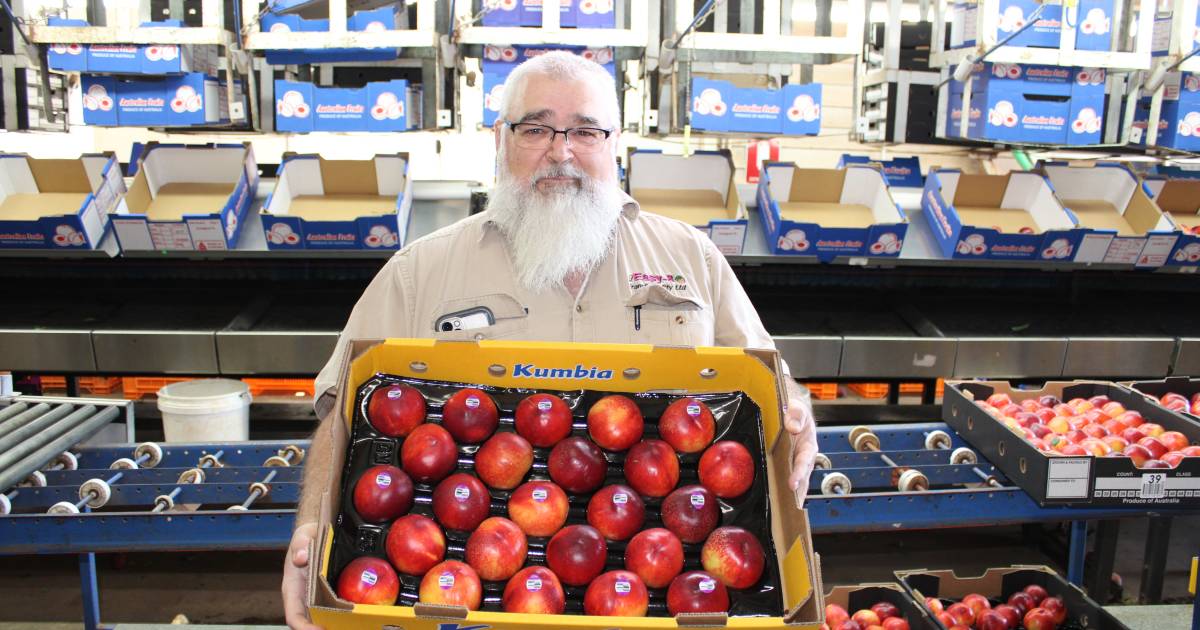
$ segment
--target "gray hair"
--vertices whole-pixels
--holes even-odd
[[[518,65],[509,75],[504,83],[503,102],[500,112],[502,120],[513,120],[516,113],[510,110],[510,104],[521,100],[528,77],[532,75],[544,75],[560,81],[584,81],[599,84],[607,95],[604,104],[611,116],[612,126],[620,127],[620,111],[614,79],[604,67],[592,61],[567,51],[557,50],[544,53],[531,58]]]

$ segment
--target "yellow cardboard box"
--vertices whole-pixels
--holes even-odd
[[[352,342],[339,378],[338,421],[330,424],[334,466],[329,490],[322,496],[315,564],[310,572],[307,600],[313,622],[331,629],[465,630],[543,628],[643,629],[685,627],[771,628],[776,627],[818,628],[823,621],[824,608],[806,513],[795,504],[794,496],[786,487],[791,455],[790,435],[782,431],[781,372],[778,356],[773,352],[723,348],[686,348],[633,345],[487,341],[471,342],[395,339],[384,341],[360,340]],[[717,392],[742,391],[761,408],[763,433],[767,448],[768,496],[785,610],[772,617],[727,617],[723,615],[680,615],[676,617],[592,617],[577,615],[525,615],[421,604],[411,607],[354,604],[338,599],[327,581],[341,481],[342,466],[349,440],[357,387],[378,373],[492,386],[555,390],[586,389],[601,391]],[[523,377],[527,365],[558,368],[547,378]]]

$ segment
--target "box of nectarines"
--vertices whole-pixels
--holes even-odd
[[[954,571],[921,569],[897,571],[896,575],[911,593],[915,601],[922,602],[933,617],[938,629],[973,628],[980,630],[1011,630],[1022,627],[1026,630],[1086,629],[1093,630],[1129,630],[1125,626],[1077,587],[1069,583],[1047,566],[1019,565],[1010,567],[988,569],[980,576],[960,577]]]
[[[1142,394],[1113,383],[1092,381],[1050,382],[1040,389],[1019,389],[1003,381],[947,382],[943,406],[943,419],[986,458],[1041,505],[1067,505],[1141,508],[1200,508],[1200,460],[1193,445],[1200,445],[1200,424],[1163,407]]]
[[[837,586],[825,594],[825,626],[830,630],[849,630],[856,627],[862,630],[877,627],[887,630],[940,630],[940,626],[933,620],[929,611],[914,600],[905,588],[898,583],[884,583]],[[854,625],[846,624],[847,620],[852,621]]]
[[[1181,414],[1185,414],[1194,419],[1200,420],[1200,379],[1191,379],[1187,377],[1169,377],[1161,380],[1122,383],[1143,394],[1167,409]],[[1190,446],[1182,450],[1185,455],[1200,456],[1200,446]]]
[[[329,422],[334,471],[321,505],[320,533],[308,586],[312,620],[328,628],[665,628],[694,625],[736,628],[793,626],[818,629],[824,609],[806,515],[786,488],[791,455],[791,437],[782,430],[781,368],[776,353],[728,348],[697,348],[489,341],[386,340],[353,342],[341,371],[336,422]]]

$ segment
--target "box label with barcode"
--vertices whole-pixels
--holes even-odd
[[[1143,474],[1139,497],[1145,499],[1157,499],[1165,497],[1165,483],[1166,475],[1161,473],[1154,473],[1152,474]]]
[[[1082,458],[1051,458],[1048,463],[1048,469],[1046,485],[1046,499],[1065,499],[1088,498],[1091,460]]]

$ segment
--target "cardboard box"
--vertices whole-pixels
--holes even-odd
[[[330,489],[321,496],[318,539],[309,551],[315,565],[309,575],[307,601],[313,622],[332,630],[401,626],[414,630],[445,629],[447,621],[456,626],[489,627],[498,630],[545,628],[663,628],[691,624],[730,628],[783,627],[818,628],[823,620],[823,601],[805,512],[794,504],[794,494],[784,489],[790,468],[790,438],[782,428],[780,362],[775,352],[722,348],[691,348],[533,342],[402,340],[352,340],[341,369],[334,422],[326,423],[334,463],[345,461],[359,386],[378,374],[503,387],[517,387],[544,390],[742,392],[760,408],[763,443],[769,446],[766,461],[771,539],[781,583],[778,592],[784,607],[772,618],[692,615],[675,619],[660,617],[609,619],[583,616],[514,614],[431,605],[387,606],[352,604],[338,599],[329,584],[334,522],[341,504],[343,466],[331,465]],[[638,370],[637,378],[613,378],[632,368]],[[543,366],[568,366],[541,376]]]
[[[180,127],[225,124],[230,122],[229,109],[223,81],[200,73],[192,73],[159,79],[131,80],[106,76],[82,75],[84,122],[89,125],[112,126]],[[235,98],[241,98],[241,81],[235,84]]]
[[[893,604],[899,609],[901,618],[907,620],[910,630],[940,630],[940,627],[921,602],[915,601],[907,590],[902,585],[892,582],[833,587],[824,595],[825,605],[834,604],[840,606],[852,616],[857,610],[866,609],[879,602],[888,602]]]
[[[386,61],[396,59],[400,53],[400,48],[380,48],[305,49],[265,50],[267,64],[276,65],[307,64],[352,61]],[[346,29],[350,32],[376,32],[398,30],[397,10],[393,5],[376,9],[357,12],[347,17]],[[329,19],[306,19],[294,14],[265,13],[260,21],[260,30],[264,32],[329,32]]]
[[[275,80],[276,108],[276,130],[287,132],[339,131],[390,132],[409,130],[415,123],[415,118],[410,117],[408,82],[404,80],[372,82],[361,88],[320,87],[309,83]]]
[[[1191,173],[1176,171],[1169,176],[1158,176],[1146,178],[1144,184],[1147,193],[1151,195],[1160,210],[1167,214],[1180,229],[1175,247],[1164,264],[1176,266],[1200,264],[1200,180],[1190,177]],[[1158,171],[1163,172],[1164,168],[1160,167]]]
[[[1200,150],[1200,74],[1174,72],[1168,73],[1164,81],[1164,87],[1156,146],[1173,148],[1190,151]],[[1142,92],[1136,106],[1131,139],[1133,143],[1144,146],[1146,142],[1145,131],[1148,125],[1151,101],[1150,96]]]
[[[1080,229],[1075,218],[1064,209],[1045,175],[1029,172],[1012,172],[1006,175],[984,175],[964,174],[959,170],[934,167],[927,175],[921,202],[922,209],[943,254],[946,258],[1069,261],[1073,259],[1086,230]]]
[[[559,0],[560,26],[564,27],[593,28],[615,28],[614,0]],[[482,22],[483,26],[522,26],[541,27],[543,0],[501,0],[497,5],[483,15]]]
[[[951,80],[945,88],[949,96],[946,136],[1005,142],[1080,145],[1099,144],[1102,140],[1106,72],[1102,69],[1014,64],[977,64],[971,79],[972,90],[970,101],[971,115],[966,135],[961,134],[958,122],[962,118],[964,83]]]
[[[218,73],[219,51],[215,45],[191,45],[77,44],[52,44],[47,47],[47,62],[50,69],[54,70],[97,73],[162,75],[191,73],[195,72],[213,75]],[[186,25],[180,20],[165,20],[158,22],[146,22],[140,25],[144,28],[182,28]],[[90,26],[85,20],[74,20],[50,17],[47,26],[66,26],[77,27]]]
[[[262,223],[269,249],[399,249],[405,241],[412,200],[412,181],[408,176],[408,154],[378,155],[370,160],[326,160],[315,155],[286,155],[278,172],[276,186],[262,208]]]
[[[890,160],[875,160],[865,156],[842,154],[836,167],[840,169],[852,164],[875,164],[881,169],[890,187],[909,188],[924,188],[924,178],[921,173],[919,158],[915,156],[905,157],[897,157]]]
[[[1176,245],[1179,235],[1170,217],[1164,215],[1142,186],[1139,178],[1126,165],[1101,162],[1086,166],[1069,166],[1064,163],[1045,163],[1040,168],[1047,176],[1058,198],[1066,210],[1073,214],[1080,226],[1087,229],[1074,258],[1075,262],[1092,263],[1127,264],[1149,268],[1162,266]]]
[[[690,124],[696,130],[792,135],[816,135],[820,133],[821,113],[821,84],[788,84],[777,90],[754,88],[741,88],[730,82],[696,77],[692,79],[692,101],[690,113]]]
[[[1117,8],[1115,0],[1081,0],[1068,10],[1066,20],[1075,27],[1074,49],[1078,50],[1107,51],[1112,49],[1113,19]],[[1037,23],[1012,39],[1007,45],[1011,46],[1045,48],[1060,48],[1062,44],[1063,8],[1061,4],[1047,4],[1037,19]],[[1042,4],[1034,0],[1001,0],[996,4],[994,41],[1000,42],[1026,25],[1027,19]],[[973,2],[953,4],[947,19],[951,28],[951,48],[975,47],[979,5]]]
[[[1149,422],[1160,424],[1168,431],[1180,431],[1194,444],[1200,442],[1200,424],[1165,409],[1136,392],[1113,383],[1097,381],[1047,382],[1042,389],[1019,389],[1004,381],[946,382],[942,418],[987,460],[1044,507],[1055,505],[1096,506],[1145,510],[1152,507],[1195,509],[1200,506],[1200,458],[1187,458],[1176,468],[1138,469],[1128,457],[1065,456],[1045,454],[978,406],[975,401],[984,401],[994,393],[1007,393],[1017,405],[1023,400],[1049,394],[1064,400],[1105,395],[1130,410],[1137,411]]]
[[[1152,403],[1161,406],[1161,397],[1169,393],[1177,393],[1188,399],[1189,403],[1196,394],[1200,393],[1200,378],[1189,378],[1185,376],[1174,376],[1162,380],[1127,382],[1121,384],[1147,397]],[[1190,409],[1173,412],[1200,423],[1200,415]]]
[[[250,144],[205,146],[161,145],[153,142],[146,145],[137,161],[137,172],[125,198],[128,214],[114,216],[112,220],[121,251],[199,251],[232,249],[235,245],[248,208],[255,195],[258,182],[258,170]]]
[[[757,190],[757,203],[769,252],[784,255],[811,255],[826,263],[838,256],[898,257],[907,231],[907,216],[892,199],[887,181],[878,167],[854,164],[838,169],[802,169],[790,163],[772,163],[764,166]]]
[[[748,222],[745,209],[736,187],[736,169],[729,152],[701,151],[688,156],[663,154],[660,150],[632,150],[629,155],[626,184],[627,192],[637,200],[643,210],[683,221],[705,232],[725,255],[737,255],[743,252]]]
[[[112,154],[84,155],[75,159],[35,159],[24,155],[0,154],[0,248],[27,249],[95,249],[108,229],[111,214],[124,210],[125,186],[119,163]]]
[[[923,603],[925,596],[957,601],[972,593],[978,593],[994,601],[1006,601],[1014,593],[1031,584],[1040,585],[1052,596],[1061,598],[1067,607],[1068,619],[1063,627],[1085,627],[1091,630],[1127,630],[1129,629],[1076,586],[1068,582],[1048,567],[1036,565],[1019,565],[1010,567],[988,569],[982,575],[973,577],[960,577],[952,570],[938,570],[920,569],[897,571],[896,575],[917,601]],[[944,626],[934,619],[937,629],[946,630]]]
[[[483,125],[490,127],[497,121],[503,101],[503,88],[508,76],[515,67],[527,59],[555,50],[564,50],[594,61],[604,67],[616,80],[615,49],[611,48],[560,47],[548,46],[507,46],[490,44],[484,46],[484,56],[481,62],[484,79]]]

